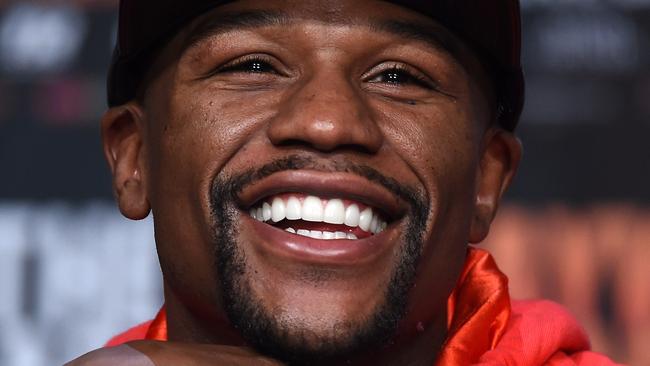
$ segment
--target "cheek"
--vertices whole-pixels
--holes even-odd
[[[470,104],[460,101],[455,104],[434,107],[426,109],[384,115],[385,130],[390,137],[391,146],[407,165],[411,167],[426,190],[431,205],[426,229],[427,235],[418,271],[417,284],[412,293],[410,320],[414,322],[421,321],[433,321],[426,316],[444,313],[447,297],[453,288],[464,261],[475,197],[475,183],[478,166],[478,148],[481,124]]]
[[[173,93],[165,93],[160,84],[153,92],[150,99],[156,101],[155,106],[149,103],[146,109],[147,125],[146,149],[147,155],[149,197],[154,218],[156,240],[166,283],[187,296],[194,294],[215,299],[215,275],[213,260],[213,237],[209,197],[213,177],[226,168],[230,171],[237,171],[253,166],[256,158],[255,151],[259,143],[255,137],[259,129],[259,123],[273,113],[272,98],[265,98],[265,103],[259,103],[255,95],[251,95],[249,99],[235,98],[227,93],[218,93],[207,87],[193,89],[178,89]]]
[[[191,195],[193,200],[205,201],[208,196],[210,185],[215,175],[234,163],[244,166],[250,161],[238,162],[253,157],[256,137],[261,134],[260,124],[274,114],[274,98],[260,98],[252,93],[245,98],[236,93],[213,90],[208,86],[198,85],[192,88],[179,88],[160,103],[160,108],[152,109],[148,114],[151,133],[150,140],[157,142],[151,146],[151,167],[154,184],[153,191],[164,196],[164,202],[174,198],[187,200],[191,197],[180,198],[184,195]],[[234,162],[236,156],[238,161]]]
[[[424,105],[420,108],[389,110],[381,116],[383,127],[391,148],[413,170],[428,193],[433,206],[452,197],[473,193],[476,170],[478,162],[478,150],[480,123],[470,105],[459,101],[458,103],[447,103],[429,106]]]

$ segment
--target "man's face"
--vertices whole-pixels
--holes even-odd
[[[445,333],[447,300],[462,267],[467,243],[484,236],[496,203],[481,211],[481,193],[492,175],[488,158],[491,114],[483,75],[465,47],[429,18],[390,3],[374,1],[240,1],[214,9],[189,25],[161,52],[160,70],[149,84],[143,103],[129,106],[134,128],[121,135],[136,137],[117,139],[133,149],[139,201],[154,217],[156,241],[164,277],[170,340],[231,343],[244,342],[281,357],[283,352],[305,356],[346,354],[381,341],[407,339],[421,333]],[[487,184],[497,202],[508,172],[500,172],[501,180]],[[134,218],[129,204],[124,204],[117,187],[122,211]]]

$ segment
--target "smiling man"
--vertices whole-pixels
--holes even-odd
[[[72,364],[274,364],[462,365],[473,364],[606,364],[606,359],[588,352],[588,342],[579,326],[559,307],[547,302],[510,302],[506,279],[487,253],[467,246],[485,239],[499,202],[520,163],[521,147],[513,133],[523,102],[523,81],[519,60],[519,6],[516,0],[482,1],[274,1],[163,1],[121,0],[118,43],[109,76],[109,109],[102,121],[103,145],[114,177],[114,189],[121,212],[130,219],[141,219],[153,212],[157,248],[164,279],[165,305],[156,318],[113,339],[107,348],[82,357]]]

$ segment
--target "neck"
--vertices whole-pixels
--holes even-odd
[[[188,343],[209,344],[214,344],[232,346],[244,346],[245,343],[238,333],[230,326],[228,320],[224,317],[219,317],[214,315],[214,307],[210,308],[203,306],[191,306],[180,300],[172,290],[165,286],[165,305],[167,316],[167,337],[169,341]]]

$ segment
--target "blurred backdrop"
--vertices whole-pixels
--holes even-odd
[[[564,304],[580,319],[591,334],[594,348],[631,365],[650,365],[650,97],[650,0],[522,0],[524,32],[523,46],[527,83],[527,103],[518,132],[525,146],[524,162],[486,244],[511,280],[512,295],[517,298],[548,297]],[[115,38],[117,0],[0,1],[0,366],[56,365],[99,346],[119,330],[152,317],[162,302],[161,280],[153,241],[151,220],[132,222],[122,218],[112,202],[110,178],[100,150],[99,119],[105,108],[105,74]]]

